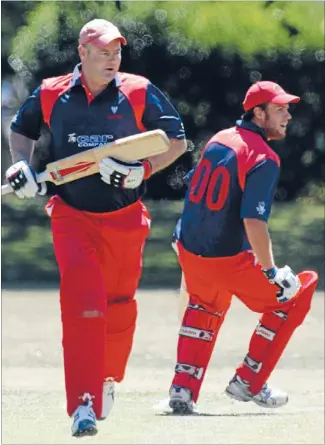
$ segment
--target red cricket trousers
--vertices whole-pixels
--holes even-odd
[[[118,382],[123,379],[129,355],[131,351],[137,316],[137,305],[134,297],[142,271],[142,255],[145,241],[149,233],[150,215],[141,200],[121,210],[103,214],[93,213],[77,210],[69,206],[58,196],[53,196],[46,206],[46,212],[50,214],[54,249],[60,273],[60,297],[63,353],[68,414],[71,416],[81,402],[80,397],[85,393],[89,393],[93,396],[94,410],[97,417],[101,417],[103,383],[106,378],[112,378]]]
[[[232,257],[220,258],[204,258],[190,253],[178,241],[179,261],[183,271],[189,297],[189,304],[184,314],[178,343],[176,372],[173,380],[173,384],[189,388],[192,392],[194,401],[197,400],[207,367],[220,329],[231,303],[233,295],[237,296],[250,310],[262,314],[251,338],[247,354],[243,362],[237,367],[236,372],[241,378],[249,383],[251,392],[255,393],[259,392],[276,365],[293,333],[303,321],[310,308],[312,297],[318,282],[318,274],[313,271],[305,271],[298,274],[302,284],[301,289],[294,298],[285,303],[279,303],[276,297],[277,287],[269,282],[265,277],[253,254],[247,250]]]

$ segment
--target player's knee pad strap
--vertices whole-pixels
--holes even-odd
[[[189,303],[185,312],[182,324],[180,328],[179,335],[185,337],[202,342],[212,342],[214,336],[219,329],[223,320],[224,312],[218,312],[214,313],[207,310],[201,305],[190,302]]]
[[[195,378],[199,380],[203,377],[204,372],[204,368],[202,367],[197,367],[195,366],[182,363],[177,363],[175,367],[175,373],[186,373]]]
[[[238,371],[239,375],[245,380],[250,381],[250,390],[255,393],[260,390],[274,368],[282,354],[295,329],[302,323],[310,308],[312,296],[317,285],[318,279],[317,274],[310,272],[309,275],[303,275],[304,279],[303,285],[296,298],[281,306],[281,308],[272,312],[263,314],[253,334],[249,347],[249,351],[244,360],[243,364]],[[244,368],[250,371],[248,373]]]

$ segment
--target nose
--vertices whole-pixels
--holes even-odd
[[[289,120],[293,119],[292,118],[292,116],[288,110],[287,112],[286,119]]]
[[[118,60],[119,56],[120,55],[111,54],[113,55],[108,55],[107,58],[107,60],[111,61],[115,61]]]

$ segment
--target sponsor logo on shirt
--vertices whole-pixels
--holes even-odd
[[[78,135],[75,133],[70,133],[72,134],[68,134],[68,143],[73,143],[73,144],[77,143],[78,147],[83,148],[96,147],[113,141],[115,136],[111,135]]]

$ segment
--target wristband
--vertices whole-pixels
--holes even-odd
[[[144,168],[144,179],[146,180],[150,178],[152,174],[152,165],[150,161],[146,159],[147,160],[142,161],[142,164]]]
[[[275,268],[277,267],[272,267],[274,268],[266,269],[268,270],[263,269],[263,272],[265,275],[269,280],[274,278],[276,274],[277,269]]]

